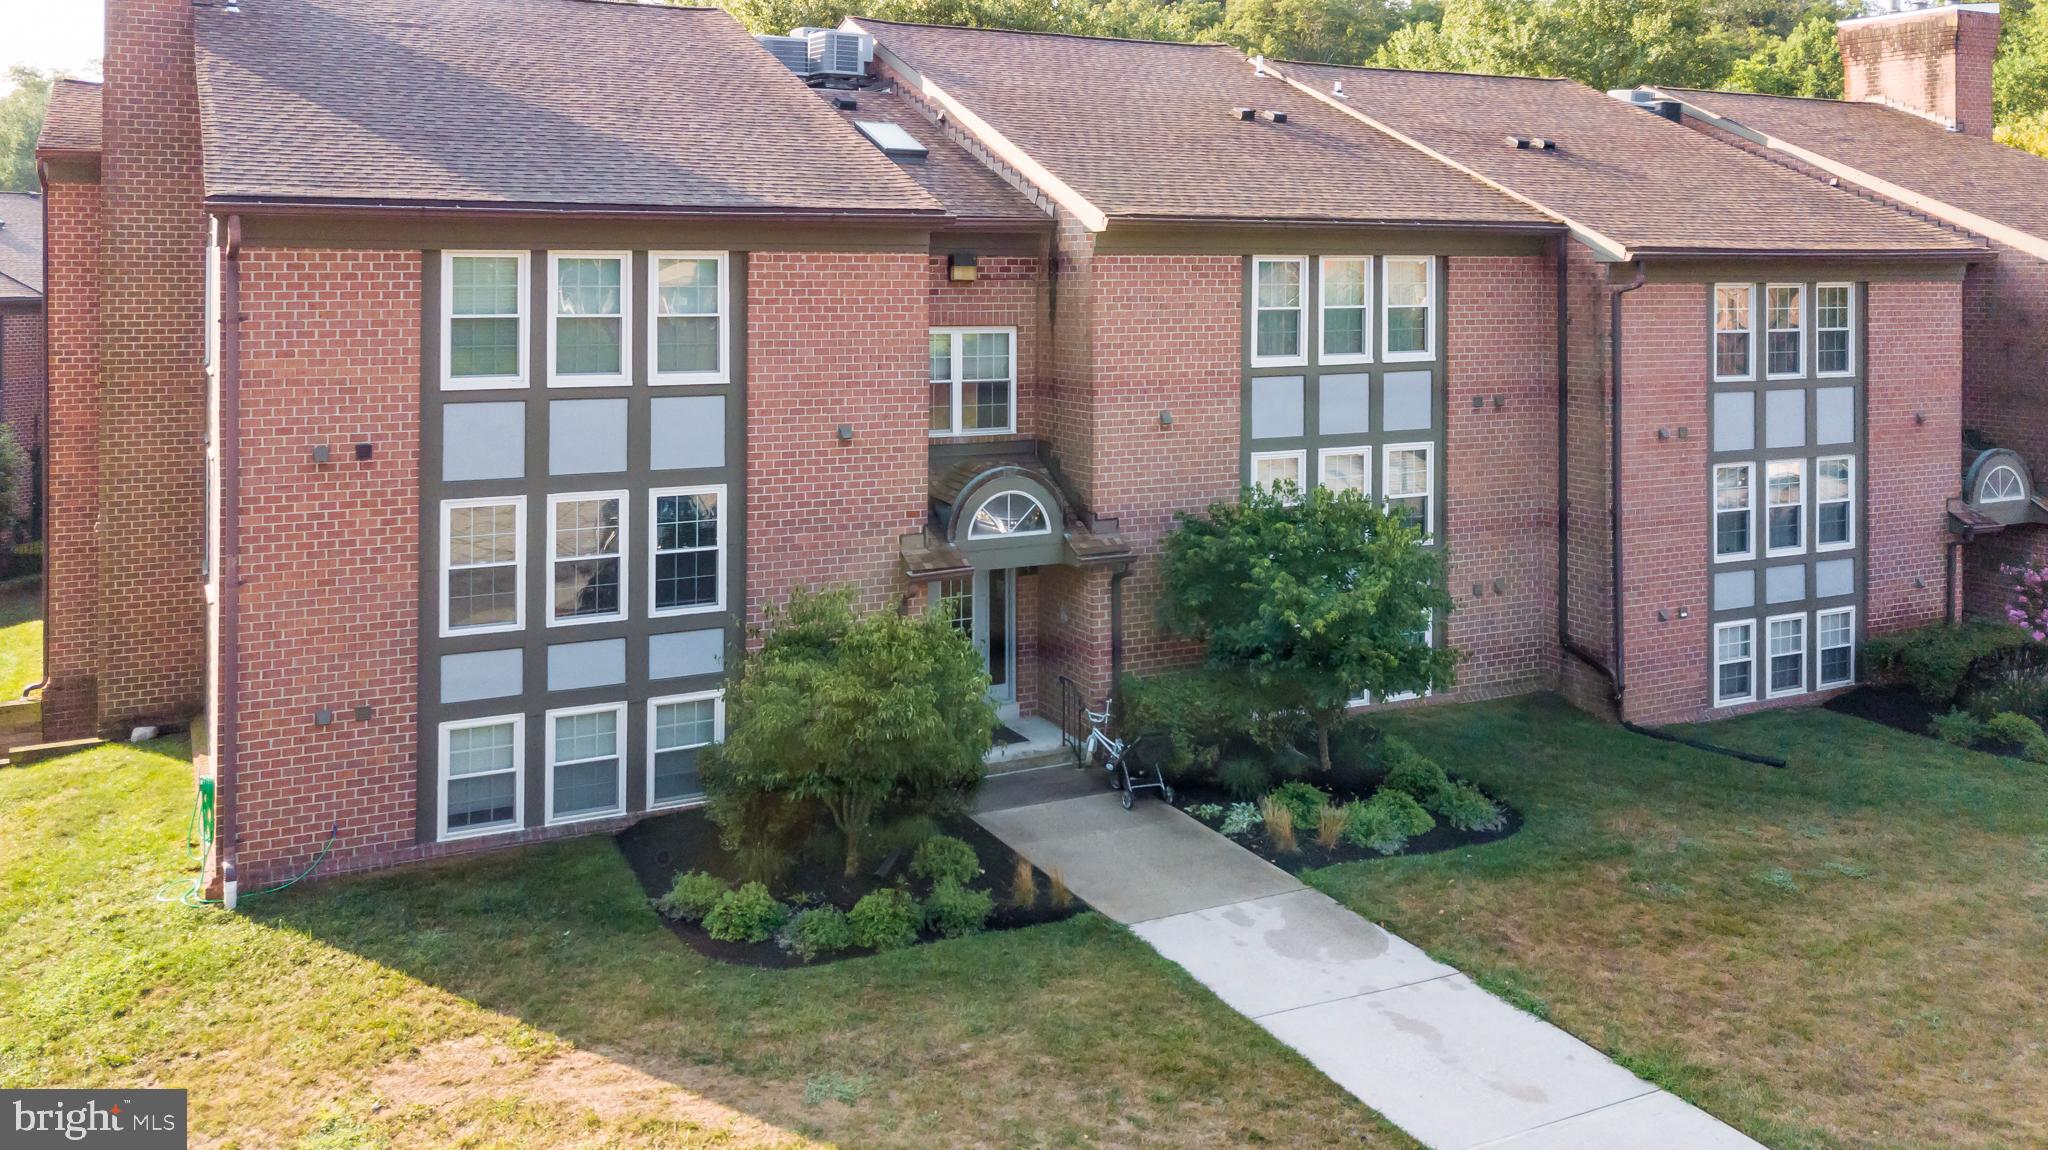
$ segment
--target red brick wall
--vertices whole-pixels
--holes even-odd
[[[1957,124],[1961,131],[1989,138],[1992,132],[1992,71],[1996,57],[2001,19],[1998,13],[1945,8],[1842,26],[1837,34],[1844,65],[1844,98],[1851,100],[1877,99]]]
[[[1963,288],[1963,398],[1965,427],[1977,430],[1995,444],[2018,451],[2029,461],[2039,483],[2048,478],[2048,392],[2048,262],[1993,242],[1997,259],[1969,268]]]
[[[1598,263],[1582,244],[1566,244],[1568,324],[1566,399],[1569,450],[1565,517],[1569,526],[1568,546],[1567,633],[1577,648],[1612,664],[1612,605],[1610,441],[1608,265]],[[1573,655],[1560,653],[1559,688],[1575,705],[1596,714],[1612,714],[1612,686],[1606,677]]]
[[[1867,509],[1869,562],[1865,627],[1872,635],[1943,619],[1947,566],[1946,500],[1960,494],[1962,379],[1961,285],[1951,282],[1872,283],[1868,290]]]
[[[931,327],[1016,327],[1018,334],[1015,351],[1017,378],[1017,436],[1004,438],[1043,438],[1047,437],[1048,382],[1043,366],[1046,360],[1043,261],[1034,257],[980,257],[977,279],[970,283],[952,283],[944,255],[929,257],[928,295],[929,321]],[[977,436],[950,442],[990,442],[992,437]]]
[[[96,725],[98,687],[98,525],[100,187],[90,183],[51,184],[46,199],[47,304],[49,320],[49,395],[45,661],[50,681],[43,694],[44,737],[53,740],[91,735]]]
[[[923,253],[762,252],[749,257],[747,268],[747,514],[749,623],[761,623],[764,605],[783,602],[792,588],[851,585],[867,609],[893,608],[909,589],[902,572],[898,537],[919,530],[927,518],[928,260]],[[851,423],[854,441],[838,442],[836,429]]]
[[[45,330],[41,304],[11,306],[0,310],[0,417],[12,430],[17,443],[25,449],[41,444],[43,427],[42,407],[45,378]]]

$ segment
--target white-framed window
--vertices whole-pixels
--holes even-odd
[[[1717,624],[1714,629],[1714,699],[1716,707],[1753,701],[1755,697],[1755,622],[1750,620]]]
[[[1766,463],[1766,556],[1775,556],[1802,553],[1805,549],[1805,460],[1779,460]]]
[[[1435,262],[1431,257],[1388,256],[1381,261],[1384,268],[1382,336],[1383,357],[1387,362],[1424,361],[1434,358],[1434,328],[1433,317]]]
[[[1804,289],[1802,285],[1773,284],[1766,287],[1766,377],[1773,379],[1802,377],[1804,373]]]
[[[546,712],[546,823],[553,825],[623,813],[625,805],[625,757],[621,734],[625,723],[626,703],[619,702],[592,706],[553,709]]]
[[[1817,683],[1821,689],[1846,685],[1855,682],[1855,609],[1845,607],[1818,612],[1816,618]]]
[[[1804,693],[1806,686],[1806,616],[1801,614],[1772,617],[1766,620],[1767,650],[1767,697],[1776,698]]]
[[[1283,484],[1291,484],[1297,493],[1305,490],[1307,486],[1306,466],[1307,454],[1305,450],[1271,452],[1256,452],[1251,454],[1250,459],[1253,486],[1269,492],[1278,492]]]
[[[523,826],[523,767],[525,751],[524,716],[516,714],[446,722],[439,725],[438,787],[439,839],[446,840],[517,830]]]
[[[991,539],[1050,534],[1050,518],[1044,506],[1031,495],[1018,491],[999,492],[981,503],[969,522],[968,539]]]
[[[1718,381],[1750,379],[1754,377],[1754,288],[1747,284],[1719,284],[1714,286],[1714,379]]]
[[[628,535],[627,495],[622,491],[550,494],[548,506],[550,570],[548,625],[554,626],[625,619],[627,596],[626,542]]]
[[[1816,374],[1821,377],[1854,375],[1854,285],[1847,283],[1821,283],[1815,287]]]
[[[647,789],[649,809],[690,805],[705,798],[697,763],[698,753],[705,747],[724,740],[724,691],[720,689],[651,699],[647,703],[648,746]]]
[[[552,387],[625,385],[630,382],[630,366],[627,354],[626,317],[632,312],[631,252],[549,252],[548,384]]]
[[[1390,444],[1383,448],[1382,496],[1389,510],[1403,510],[1419,529],[1425,541],[1433,539],[1434,479],[1433,444]]]
[[[928,585],[929,600],[960,635],[972,637],[974,630],[974,578],[970,576],[957,576],[934,581]]]
[[[1856,463],[1853,456],[1821,457],[1815,461],[1815,549],[1819,551],[1845,550],[1855,546],[1855,513]]]
[[[1434,649],[1436,645],[1436,633],[1434,623],[1434,611],[1427,611],[1425,615],[1425,622],[1419,630],[1410,633],[1410,638],[1419,642],[1426,647]],[[1394,693],[1384,697],[1386,702],[1400,702],[1426,696],[1433,693],[1433,686],[1419,693],[1411,691]]]
[[[444,390],[473,390],[526,387],[528,379],[529,320],[527,307],[529,254],[524,251],[444,251],[441,263],[441,384]]]
[[[2026,484],[2017,469],[2008,464],[2000,464],[1992,469],[1979,484],[1979,504],[2020,501],[2025,498]]]
[[[442,501],[440,530],[440,636],[520,630],[524,626],[526,501],[524,495]]]
[[[652,384],[715,384],[729,382],[727,351],[729,336],[729,260],[726,252],[656,252],[649,253],[648,298],[653,302],[647,337],[648,380]]]
[[[1372,450],[1368,445],[1321,448],[1318,453],[1319,484],[1335,492],[1354,492],[1362,496],[1371,495]]]
[[[1319,259],[1319,304],[1320,362],[1326,364],[1351,364],[1372,362],[1372,306],[1373,262],[1370,256],[1324,256]]]
[[[1251,339],[1251,363],[1254,367],[1304,365],[1307,361],[1306,298],[1308,257],[1286,256],[1260,256],[1253,259],[1253,277]]]
[[[650,614],[659,617],[721,610],[724,605],[725,565],[724,485],[654,489],[649,492],[649,520],[652,538],[649,550]]]
[[[934,436],[1005,434],[1015,431],[1016,328],[933,328],[929,334],[930,396],[930,434]]]
[[[1713,468],[1714,532],[1714,555],[1717,563],[1754,557],[1754,518],[1755,514],[1754,463],[1718,464]]]

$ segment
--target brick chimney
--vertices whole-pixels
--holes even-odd
[[[1998,4],[1958,4],[1843,21],[1838,25],[1838,39],[1844,64],[1846,100],[1875,102],[1918,113],[1966,134],[1988,137],[1992,134],[1992,75],[2001,24]]]

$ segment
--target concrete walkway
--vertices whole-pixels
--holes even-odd
[[[1057,869],[1070,890],[1174,960],[1231,1006],[1292,1047],[1343,1088],[1436,1150],[1737,1150],[1760,1145],[1683,1101],[1637,1078],[1578,1039],[1485,993],[1470,980],[1148,794],[1128,813],[1090,772],[1050,767],[1037,780],[1024,773],[983,791],[975,817],[991,832],[1046,871]]]

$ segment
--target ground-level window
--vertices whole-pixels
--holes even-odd
[[[625,385],[629,380],[625,354],[625,317],[631,306],[630,254],[622,252],[550,253],[550,326],[547,334],[550,353],[549,384],[557,386]]]
[[[1766,375],[1771,378],[1795,378],[1804,375],[1804,290],[1802,285],[1771,285],[1766,288]]]
[[[1258,257],[1253,260],[1253,342],[1251,360],[1253,366],[1302,364],[1307,360],[1304,322],[1307,257]]]
[[[516,829],[522,824],[524,721],[521,716],[511,715],[443,723],[440,728],[441,789],[439,794],[441,817],[440,837],[446,839]]]
[[[1386,278],[1383,344],[1388,361],[1428,360],[1434,356],[1432,315],[1435,261],[1428,257],[1390,257],[1383,261]]]
[[[626,532],[625,492],[550,495],[551,573],[549,624],[581,623],[625,618],[625,588],[624,552]]]
[[[1721,706],[1750,701],[1754,699],[1754,648],[1755,624],[1749,620],[1717,625],[1715,629],[1715,704]]]
[[[1800,693],[1805,689],[1806,619],[1804,615],[1774,617],[1767,621],[1768,649],[1768,693],[1771,698]]]
[[[971,637],[973,632],[973,610],[974,600],[972,575],[935,580],[931,585],[932,602],[958,633]]]
[[[648,796],[650,808],[692,803],[705,797],[696,760],[701,749],[723,740],[723,691],[714,691],[652,699],[648,702],[649,750]]]
[[[526,386],[526,256],[525,252],[449,252],[443,256],[442,273],[444,363],[442,375],[443,388],[454,390]]]
[[[1384,450],[1383,496],[1389,509],[1404,512],[1427,540],[1433,536],[1432,492],[1433,488],[1433,446],[1426,444],[1388,445]]]
[[[1752,313],[1753,288],[1747,284],[1716,285],[1714,292],[1714,377],[1718,380],[1748,379],[1753,376],[1753,337],[1754,329]]]
[[[1015,388],[1016,384],[1015,328],[944,328],[929,332],[930,432],[934,435],[1000,434],[1014,431]]]
[[[1325,448],[1319,452],[1321,485],[1336,493],[1353,492],[1362,496],[1371,494],[1371,448],[1363,446],[1353,447]]]
[[[1717,561],[1748,558],[1753,555],[1752,536],[1754,516],[1754,464],[1743,463],[1718,465],[1714,468],[1715,554]]]
[[[1766,550],[1769,555],[1797,553],[1804,550],[1804,494],[1805,462],[1801,460],[1772,461],[1767,464],[1767,529]]]
[[[1845,284],[1819,284],[1816,288],[1816,372],[1823,376],[1840,376],[1853,374],[1853,285]]]
[[[1815,542],[1817,550],[1835,550],[1853,547],[1854,541],[1855,459],[1849,456],[1820,458],[1815,463]]]
[[[1320,259],[1320,299],[1321,363],[1333,364],[1370,362],[1371,357],[1371,309],[1372,257],[1348,257],[1326,256]]]
[[[1846,685],[1854,682],[1855,631],[1853,607],[1818,612],[1816,625],[1817,635],[1818,683],[1822,688]]]
[[[1297,493],[1306,487],[1306,451],[1252,453],[1251,458],[1253,485],[1268,492],[1285,492],[1289,486]]]
[[[519,629],[523,624],[523,564],[526,501],[521,497],[443,501],[441,506],[442,636]]]
[[[726,340],[727,260],[725,253],[653,253],[649,257],[653,317],[650,332],[650,382],[657,384],[680,383],[717,383],[727,381],[723,352]]]
[[[626,710],[624,702],[590,707],[554,710],[547,713],[547,820],[550,824],[620,813],[624,810],[624,758],[620,735]]]
[[[653,527],[650,577],[653,615],[685,614],[722,608],[723,558],[722,554],[724,487],[654,489],[650,494],[650,516]]]

